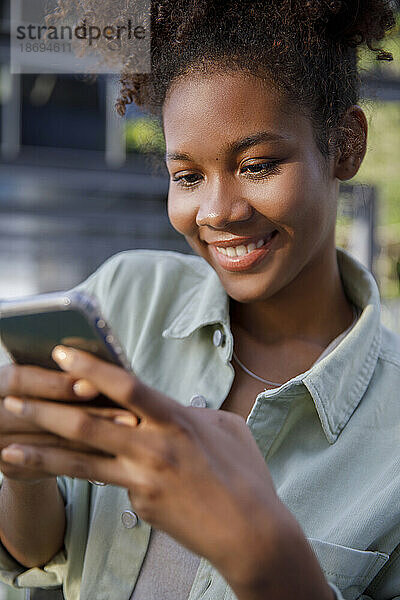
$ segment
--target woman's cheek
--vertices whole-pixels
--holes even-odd
[[[252,205],[257,212],[278,227],[287,225],[296,221],[301,210],[303,199],[302,185],[298,178],[297,170],[286,164],[281,173],[263,182],[251,183],[247,185],[244,194],[248,203]]]
[[[179,199],[170,194],[168,200],[168,207],[167,205],[168,216],[171,224],[177,232],[185,236],[189,236],[193,235],[197,228],[196,223],[196,211],[193,204],[189,199],[186,203],[183,199]]]
[[[307,166],[300,162],[288,165],[285,172],[285,176],[279,176],[269,187],[266,202],[269,208],[267,216],[278,225],[280,224],[285,228],[293,232],[308,231],[311,223],[315,224],[322,218],[325,211],[320,195],[324,195],[320,188],[319,182],[307,176]]]

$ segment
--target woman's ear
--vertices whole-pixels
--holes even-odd
[[[359,106],[354,105],[347,110],[339,130],[339,140],[335,166],[335,177],[342,181],[350,179],[355,176],[359,169],[366,153],[367,145],[368,123],[364,112]]]

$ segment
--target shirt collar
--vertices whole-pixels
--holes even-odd
[[[315,405],[323,429],[329,443],[333,444],[357,407],[371,380],[377,361],[381,344],[380,311],[380,297],[378,287],[372,274],[358,261],[342,248],[336,248],[339,270],[347,296],[357,306],[362,310],[360,317],[349,333],[332,352],[308,370],[292,379],[276,390],[267,390],[264,394],[268,396],[285,394],[299,387],[306,387]],[[201,327],[217,324],[222,326],[227,337],[224,349],[226,363],[232,359],[233,339],[229,325],[229,299],[215,271],[204,261],[207,270],[199,279],[199,285],[194,285],[184,301],[178,304],[175,316],[161,335],[165,338],[185,338]],[[202,272],[204,264],[198,264]]]
[[[188,337],[198,329],[205,326],[219,323],[229,328],[229,298],[215,270],[203,259],[199,258],[199,276],[196,282],[192,282],[192,286],[189,292],[182,298],[177,299],[175,315],[167,327],[162,333],[162,337],[181,339]]]
[[[363,265],[342,249],[337,248],[337,256],[339,269],[347,296],[357,306],[362,310],[360,317],[354,326],[336,348],[304,374],[302,381],[309,391],[313,400],[326,436],[330,444],[335,442],[360,402],[374,373],[381,347],[381,337],[380,314],[381,310],[379,289],[373,276]]]

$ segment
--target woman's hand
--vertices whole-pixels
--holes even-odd
[[[50,473],[41,468],[37,468],[0,461],[0,468],[4,476],[0,492],[0,540],[11,555],[19,562],[29,568],[44,565],[63,546],[65,523],[65,511],[63,499],[58,488],[54,473]],[[12,394],[24,397],[40,397],[55,400],[78,400],[75,389],[86,391],[86,397],[98,395],[98,391],[78,381],[66,373],[29,366],[21,366],[14,364],[7,364],[0,369],[0,398]],[[92,452],[94,448],[55,435],[22,416],[16,416],[5,409],[2,398],[0,404],[0,450],[14,443],[35,447],[40,445],[52,448],[67,447]]]
[[[2,451],[2,460],[49,473],[102,481],[127,488],[134,508],[145,521],[169,534],[192,551],[207,558],[221,573],[235,590],[244,590],[260,576],[265,580],[265,586],[275,576],[277,555],[282,563],[282,539],[289,539],[292,531],[297,535],[296,522],[278,498],[267,466],[243,418],[228,412],[182,406],[170,398],[140,382],[135,376],[114,365],[105,362],[85,352],[59,346],[53,353],[53,359],[74,378],[83,378],[139,419],[137,426],[112,422],[73,406],[12,397],[4,399],[6,409],[57,435],[77,443],[83,441],[93,448],[109,454],[102,456],[61,448],[48,448],[22,444],[12,445]],[[263,597],[242,593],[241,598]],[[332,596],[315,595],[320,598]]]
[[[68,440],[47,431],[23,416],[16,416],[4,408],[3,397],[10,395],[22,397],[37,397],[61,401],[80,401],[98,396],[98,390],[84,381],[78,381],[69,374],[32,366],[22,366],[14,364],[7,364],[0,368],[0,450],[12,444],[35,446],[40,445],[53,448],[61,446],[90,452],[95,449],[79,441]],[[18,480],[33,483],[45,478],[53,478],[54,474],[46,472],[42,469],[14,465],[8,462],[0,461],[0,470],[7,479]],[[112,417],[127,411],[110,410],[109,412]],[[90,410],[96,413],[96,408]]]

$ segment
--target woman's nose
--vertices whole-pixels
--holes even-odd
[[[245,221],[249,220],[254,214],[254,209],[238,192],[237,188],[219,183],[218,184],[204,191],[204,195],[200,202],[196,218],[196,224],[199,226],[207,225],[216,229],[223,229],[236,222]]]

